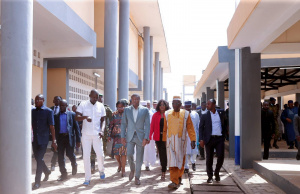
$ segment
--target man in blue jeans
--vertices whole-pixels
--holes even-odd
[[[46,151],[49,140],[49,130],[51,131],[52,137],[52,146],[55,151],[57,150],[57,146],[56,142],[54,124],[54,120],[53,111],[47,107],[43,105],[44,103],[44,97],[41,93],[35,97],[35,103],[36,107],[32,109],[32,119],[33,139],[32,146],[34,154],[35,159],[37,163],[36,175],[35,179],[35,183],[32,188],[34,190],[39,188],[41,179],[42,172],[44,172],[45,176],[43,181],[47,181],[51,172],[47,167],[43,159]]]

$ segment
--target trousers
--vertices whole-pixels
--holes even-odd
[[[130,166],[130,170],[133,171],[135,171],[135,177],[139,179],[141,174],[141,167],[143,163],[144,151],[144,146],[143,148],[142,143],[138,138],[136,132],[130,142],[127,142],[127,154],[128,162]],[[136,165],[134,162],[134,148],[136,148]]]
[[[208,177],[212,178],[213,174],[213,167],[214,149],[216,149],[217,158],[217,162],[215,170],[215,175],[219,175],[219,173],[224,161],[224,148],[225,150],[224,141],[224,137],[220,136],[221,137],[211,137],[210,141],[205,145],[206,153],[206,168]]]
[[[32,146],[35,159],[37,163],[36,174],[35,179],[35,183],[40,184],[41,178],[42,173],[49,174],[50,172],[45,163],[43,159],[46,152],[47,146],[47,144],[44,144],[40,145],[37,143],[37,139],[36,139],[32,142]]]
[[[85,180],[91,180],[91,165],[90,158],[91,150],[91,146],[93,146],[93,148],[97,156],[98,168],[100,172],[104,172],[104,161],[103,146],[102,141],[99,137],[98,135],[84,135],[83,133],[82,138],[83,156],[84,165],[85,173]]]
[[[197,155],[195,154],[186,154],[185,159],[185,164],[184,168],[187,169],[189,169],[189,160],[193,165],[196,161],[196,159]]]

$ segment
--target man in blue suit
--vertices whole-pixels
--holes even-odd
[[[57,141],[58,149],[58,161],[61,174],[61,175],[58,179],[58,181],[63,181],[68,178],[67,177],[67,172],[65,166],[65,161],[64,154],[66,151],[66,156],[70,159],[72,167],[72,175],[75,175],[77,172],[77,168],[76,157],[74,153],[75,141],[75,137],[76,139],[76,147],[79,148],[80,146],[81,139],[80,138],[80,131],[79,126],[76,120],[75,119],[75,113],[67,110],[68,103],[64,98],[60,103],[60,111],[58,114],[54,115],[55,127],[55,132]]]
[[[139,105],[140,101],[140,97],[138,94],[134,94],[131,96],[132,106],[125,108],[122,119],[121,128],[121,140],[124,145],[127,141],[127,156],[131,171],[129,177],[130,182],[134,176],[135,171],[135,184],[140,186],[140,180],[141,168],[143,161],[144,150],[144,146],[149,143],[150,123],[150,118],[148,109],[144,107]],[[136,166],[135,166],[133,157],[134,153],[134,148],[136,145]]]
[[[35,159],[37,163],[37,166],[35,179],[35,183],[32,188],[34,190],[39,188],[40,186],[41,176],[44,171],[45,176],[43,181],[47,181],[51,172],[47,167],[43,159],[44,155],[46,152],[47,147],[49,140],[49,131],[51,131],[52,137],[52,146],[55,151],[56,151],[57,147],[55,135],[54,122],[53,111],[49,108],[45,106],[44,105],[44,97],[41,93],[35,97],[35,105],[37,106],[32,109],[32,119],[33,139],[32,146]]]
[[[205,144],[206,156],[206,167],[208,178],[207,182],[212,184],[213,170],[213,165],[214,149],[216,149],[217,157],[217,163],[216,168],[214,173],[216,182],[220,182],[220,178],[219,173],[224,161],[224,145],[226,130],[226,125],[227,121],[226,116],[224,110],[216,110],[216,102],[214,99],[210,99],[207,103],[207,109],[208,109],[207,113],[203,114],[200,121],[199,132],[200,147],[204,147]]]

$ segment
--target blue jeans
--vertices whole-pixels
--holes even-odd
[[[32,146],[35,159],[37,163],[36,174],[35,179],[35,183],[40,184],[42,172],[46,173],[44,174],[49,174],[50,172],[45,163],[43,159],[46,152],[47,146],[47,144],[43,144],[39,145],[38,144],[36,140],[35,139],[32,143]]]
[[[134,136],[130,142],[127,142],[127,154],[128,162],[130,166],[130,170],[133,171],[135,171],[135,177],[139,179],[141,174],[141,167],[143,163],[144,149],[143,145],[142,147],[142,142],[138,139],[137,135],[135,132]],[[134,148],[136,145],[136,166],[134,163],[134,156],[133,158],[134,152]]]

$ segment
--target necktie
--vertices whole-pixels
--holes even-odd
[[[57,108],[55,105],[54,110],[54,114],[56,114]]]

